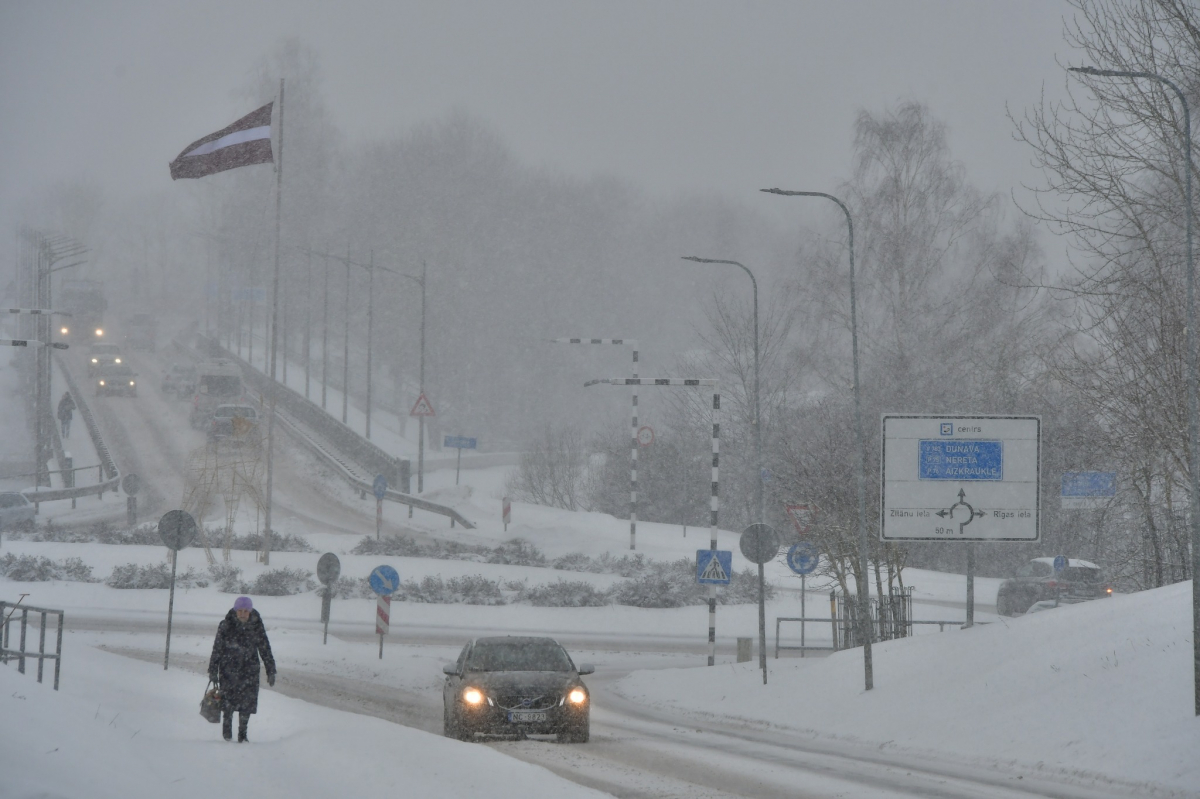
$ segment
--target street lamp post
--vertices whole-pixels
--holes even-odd
[[[1185,186],[1186,272],[1187,377],[1189,448],[1189,501],[1192,586],[1193,634],[1193,670],[1194,714],[1200,717],[1200,423],[1198,419],[1198,400],[1197,339],[1195,331],[1195,305],[1193,249],[1192,245],[1194,216],[1192,201],[1192,171],[1190,110],[1185,95],[1174,82],[1156,73],[1137,71],[1111,70],[1085,66],[1068,68],[1073,72],[1093,76],[1138,78],[1154,80],[1174,91],[1183,108],[1183,134]]]
[[[35,338],[47,344],[35,353],[35,411],[34,416],[35,438],[35,485],[49,484],[49,476],[46,472],[46,462],[49,458],[48,451],[49,426],[53,423],[50,410],[51,360],[51,321],[49,316],[39,316],[34,322]],[[80,260],[56,266],[61,261],[80,256],[87,252],[87,248],[64,235],[54,237],[42,237],[38,254],[35,294],[38,306],[52,308],[52,273],[77,266],[86,261]]]
[[[756,481],[757,523],[765,523],[764,490],[764,471],[765,467],[763,459],[760,406],[760,364],[758,298],[757,283],[752,271],[738,261],[700,258],[695,256],[685,256],[681,259],[701,263],[734,265],[740,268],[751,278],[753,290],[754,364],[754,422],[757,469],[758,474]]]
[[[864,648],[864,664],[865,690],[873,689],[872,635],[872,625],[870,621],[868,593],[869,589],[865,497],[865,449],[861,407],[859,355],[856,315],[856,296],[854,262],[854,243],[852,217],[846,205],[835,196],[822,192],[788,191],[776,188],[761,190],[766,193],[787,196],[821,197],[836,203],[845,215],[848,227],[849,275],[852,339],[853,386],[858,456],[858,494],[859,566],[862,583],[856,586],[858,595],[858,625]]]

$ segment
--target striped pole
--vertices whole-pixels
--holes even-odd
[[[638,444],[637,440],[638,420],[638,400],[637,383],[632,388],[630,483],[630,550],[636,550],[637,490],[637,464]],[[573,344],[630,346],[632,352],[632,376],[635,381],[638,377],[639,348],[637,339],[563,338],[551,339],[552,344]]]
[[[711,486],[710,509],[710,550],[717,551],[717,531],[719,511],[719,451],[720,429],[717,415],[720,409],[719,382],[715,379],[661,378],[639,378],[635,376],[631,378],[617,378],[588,381],[585,386],[603,383],[612,385],[686,387],[713,387],[712,404],[713,415],[711,440],[712,444]],[[716,584],[710,584],[708,601],[709,623],[708,636],[709,650],[707,666],[715,666],[716,594],[717,588]]]
[[[376,633],[380,636],[379,659],[382,659],[384,636],[389,633],[390,610],[390,596],[384,595],[379,595],[377,601],[377,618]]]

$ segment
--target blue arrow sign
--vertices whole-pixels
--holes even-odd
[[[787,563],[790,569],[796,574],[805,575],[812,573],[816,569],[819,562],[819,554],[816,546],[810,542],[801,542],[790,546],[787,555]]]
[[[1064,571],[1068,565],[1068,560],[1063,554],[1055,557],[1053,564],[1053,568],[1056,573]]]
[[[389,596],[398,589],[400,582],[400,577],[395,569],[387,565],[381,565],[372,571],[369,577],[369,583],[372,590],[378,595]]]
[[[445,435],[443,447],[447,448],[470,449],[476,449],[477,439],[470,437]]]
[[[704,584],[728,585],[732,578],[732,551],[709,550],[697,550],[697,583]]]
[[[386,475],[380,474],[374,478],[372,489],[375,496],[378,500],[382,500],[386,494],[388,486]]]

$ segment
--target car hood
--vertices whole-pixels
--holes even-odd
[[[511,695],[542,694],[553,692],[563,692],[571,686],[581,684],[575,672],[539,672],[469,672],[464,675],[464,681],[482,688],[486,691],[495,695]]]

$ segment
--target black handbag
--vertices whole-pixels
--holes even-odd
[[[216,723],[220,721],[221,717],[221,708],[220,697],[218,688],[209,681],[208,685],[213,686],[207,689],[200,703],[200,713],[206,720],[212,723]]]

